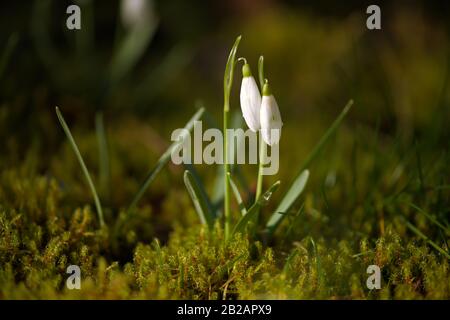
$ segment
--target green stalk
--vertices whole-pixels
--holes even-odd
[[[228,138],[226,133],[228,128],[229,108],[229,102],[227,101],[224,105],[223,125],[224,137],[224,150],[223,154],[224,158],[224,176],[225,178],[229,174],[228,153]],[[230,185],[228,179],[224,178],[224,207],[225,227],[225,238],[228,239],[230,232]]]
[[[229,120],[230,104],[230,97],[233,79],[237,48],[241,39],[241,36],[238,36],[230,52],[226,66],[225,70],[224,79],[224,102],[223,125],[224,144],[223,148],[224,176],[224,220],[225,218],[224,226],[225,238],[228,239],[230,235],[230,191],[230,187],[229,182],[227,178],[229,172],[228,155],[228,141],[227,132]]]
[[[256,192],[255,199],[257,199],[261,196],[263,184],[263,173],[262,175],[264,164],[264,159],[266,152],[266,145],[260,133],[259,138],[259,163],[258,174]]]
[[[66,135],[70,143],[79,162],[86,179],[91,190],[92,195],[93,195],[96,207],[101,228],[104,226],[104,221],[102,208],[97,192],[90,175],[86,166],[79,150],[76,143],[66,122],[58,107],[55,108],[57,116]]]
[[[263,184],[263,175],[262,173],[265,160],[264,157],[266,153],[266,145],[262,138],[261,134],[259,134],[259,156],[258,158],[259,164],[257,182],[255,201],[261,196]],[[258,72],[260,85],[261,91],[264,85],[264,57],[260,56],[258,63]]]

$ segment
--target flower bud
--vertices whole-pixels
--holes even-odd
[[[251,73],[249,64],[245,63],[242,69],[243,77],[241,86],[240,97],[240,101],[242,113],[244,118],[247,125],[252,131],[256,132],[260,127],[260,119],[261,97],[258,87],[254,78]]]
[[[260,116],[261,132],[263,139],[265,143],[271,146],[278,143],[280,139],[281,135],[281,129],[283,125],[278,105],[274,97],[271,92],[268,82],[265,82],[263,89],[263,95],[262,99]]]

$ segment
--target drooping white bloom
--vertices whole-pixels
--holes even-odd
[[[268,83],[266,82],[263,88],[263,95],[262,99],[260,116],[261,132],[263,139],[265,143],[271,146],[278,143],[280,139],[281,135],[282,122],[280,113],[278,105],[273,95],[272,94]]]
[[[127,27],[131,27],[135,25],[139,24],[148,19],[152,17],[153,4],[151,0],[121,0],[121,20],[123,25]]]
[[[261,97],[258,87],[254,78],[251,73],[249,65],[245,63],[242,69],[243,77],[241,85],[240,97],[240,101],[242,113],[244,118],[247,125],[251,130],[255,132],[260,129],[260,119]]]

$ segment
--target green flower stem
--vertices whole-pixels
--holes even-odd
[[[229,172],[228,153],[228,138],[226,132],[227,132],[229,116],[229,103],[225,101],[224,108],[223,120],[224,142],[224,150],[223,154],[224,158],[224,177],[228,177],[227,176]],[[228,239],[230,232],[230,185],[228,179],[224,179],[224,207],[225,229],[225,238]]]
[[[267,148],[265,143],[263,139],[261,133],[259,136],[259,159],[258,157],[259,164],[257,182],[256,190],[255,201],[261,196],[263,184],[263,173],[262,175],[265,160],[266,148]]]
[[[261,196],[263,184],[263,173],[262,175],[265,159],[264,159],[266,152],[266,145],[262,137],[261,132],[259,135],[259,159],[258,157],[259,164],[257,182],[256,192],[255,199],[255,203],[257,200]],[[261,91],[264,85],[264,57],[260,56],[258,63],[258,75],[261,89]]]
[[[233,79],[237,48],[241,39],[241,36],[238,36],[230,52],[225,69],[224,80],[224,102],[223,125],[224,144],[223,148],[223,154],[224,182],[224,219],[225,238],[228,239],[230,235],[230,225],[231,221],[230,212],[230,186],[229,182],[227,178],[229,172],[228,155],[228,141],[227,132],[229,120],[230,104],[230,97]]]

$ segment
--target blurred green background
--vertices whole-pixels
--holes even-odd
[[[327,151],[328,165],[316,170],[316,178],[322,182],[340,168],[349,169],[351,161],[364,181],[373,176],[364,176],[364,167],[372,168],[374,160],[364,161],[353,154],[357,145],[367,148],[372,135],[377,135],[378,153],[387,153],[385,146],[395,145],[401,161],[406,160],[417,143],[431,152],[423,154],[425,165],[432,167],[437,156],[448,153],[450,109],[449,70],[449,4],[445,2],[407,1],[381,3],[382,30],[369,31],[366,27],[366,7],[372,3],[361,1],[332,2],[322,1],[227,1],[215,2],[193,1],[148,1],[143,20],[130,27],[124,22],[119,1],[80,1],[82,30],[68,30],[66,8],[73,2],[42,0],[1,3],[0,36],[3,60],[0,91],[0,164],[4,169],[25,163],[34,173],[52,175],[69,184],[72,179],[78,181],[80,190],[70,191],[77,201],[91,202],[76,162],[54,114],[54,106],[60,106],[94,175],[98,170],[95,118],[99,111],[103,113],[111,149],[112,184],[121,188],[112,188],[111,206],[124,206],[135,191],[144,174],[166,148],[172,130],[182,126],[201,103],[219,124],[223,100],[222,79],[227,56],[236,35],[243,35],[238,55],[247,57],[255,73],[258,56],[264,54],[266,75],[270,79],[284,121],[279,178],[291,179],[299,164],[350,98],[354,99],[355,104],[342,130],[343,143],[333,143]],[[177,168],[171,168],[177,174],[166,182],[165,188],[154,187],[152,199],[165,196],[167,188],[175,183],[182,189],[181,175]],[[232,109],[239,112],[240,69],[237,70],[232,95]],[[398,168],[392,163],[392,171],[398,175]],[[441,177],[444,184],[449,177]]]
[[[149,1],[146,28],[148,36],[142,50],[126,72],[117,71],[121,46],[131,31],[121,23],[120,1],[78,1],[82,11],[82,30],[76,31],[66,29],[66,8],[72,1],[42,1],[2,2],[0,17],[0,40],[4,49],[14,38],[17,42],[2,78],[2,114],[5,108],[13,110],[21,124],[27,123],[34,134],[45,134],[46,126],[38,121],[42,114],[53,113],[54,105],[58,105],[78,123],[88,123],[96,110],[104,110],[107,118],[114,120],[126,115],[136,115],[151,118],[178,118],[192,114],[195,102],[200,98],[211,113],[219,113],[221,108],[223,71],[228,51],[237,35],[242,34],[243,40],[238,54],[247,57],[255,70],[258,56],[262,53],[266,59],[266,69],[285,119],[296,119],[286,126],[302,128],[302,122],[317,118],[329,121],[350,97],[358,103],[351,118],[373,126],[379,119],[382,129],[390,133],[399,132],[407,138],[432,120],[436,113],[448,115],[441,102],[448,101],[447,81],[449,49],[449,6],[446,2],[408,1],[382,3],[382,31],[369,31],[365,26],[368,1],[350,1],[340,3],[321,1],[222,1],[218,2],[186,1]],[[234,92],[234,107],[238,108],[238,76]],[[16,134],[16,130],[8,130],[6,137]]]

